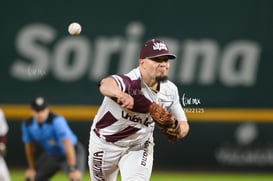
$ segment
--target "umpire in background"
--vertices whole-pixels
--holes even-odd
[[[22,140],[24,144],[26,157],[28,164],[28,168],[25,174],[25,181],[47,181],[57,172],[61,169],[65,171],[71,181],[80,181],[86,168],[86,151],[83,145],[79,141],[76,135],[73,133],[66,120],[63,116],[57,115],[51,112],[46,101],[43,97],[36,97],[31,103],[31,117],[22,123]],[[40,145],[41,151],[36,160],[35,146]]]

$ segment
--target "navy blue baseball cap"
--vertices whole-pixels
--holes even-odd
[[[43,110],[47,108],[48,107],[48,103],[47,102],[44,98],[45,97],[38,96],[40,97],[36,97],[32,100],[31,104],[31,108],[36,111],[38,112]]]
[[[169,53],[169,51],[168,47],[164,41],[157,39],[151,39],[144,44],[141,49],[139,58],[141,59],[150,58],[154,58],[162,56],[168,56],[169,59],[175,59],[176,57],[176,55]]]

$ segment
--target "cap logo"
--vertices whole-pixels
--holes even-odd
[[[40,97],[36,99],[36,104],[40,106],[44,103],[44,99]]]
[[[166,45],[164,43],[158,42],[154,42],[153,46],[153,50],[160,50],[165,49],[163,50],[168,50]]]

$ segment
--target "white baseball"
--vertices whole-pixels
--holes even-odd
[[[81,32],[82,28],[80,24],[78,23],[74,22],[70,24],[68,28],[68,32],[72,35],[79,35]]]

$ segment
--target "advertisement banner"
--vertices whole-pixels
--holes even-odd
[[[67,3],[51,1],[39,2],[31,0],[20,6],[21,2],[14,1],[5,3],[5,8],[1,12],[4,25],[0,31],[2,35],[0,48],[1,52],[0,82],[2,81],[0,102],[6,104],[25,104],[35,95],[44,95],[54,104],[85,104],[96,105],[101,102],[101,97],[96,86],[102,77],[115,73],[125,73],[138,64],[139,50],[141,45],[150,38],[161,38],[167,42],[171,51],[177,55],[177,60],[171,62],[171,67],[169,78],[178,85],[180,96],[184,95],[201,99],[204,107],[273,107],[273,96],[270,96],[273,90],[272,63],[273,36],[272,17],[272,1],[229,1],[222,4],[215,0],[197,4],[193,2],[173,1],[164,6],[159,2],[148,1],[126,2],[107,2],[107,6],[102,2],[83,1],[82,3]],[[70,23],[75,21],[79,22],[82,26],[82,33],[78,36],[71,36],[67,30]],[[119,13],[121,8],[124,13]]]

